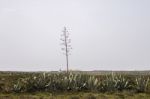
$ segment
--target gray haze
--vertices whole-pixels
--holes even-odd
[[[38,70],[49,71],[53,70],[66,69],[65,64],[65,57],[62,53],[60,43],[61,43],[60,38],[64,25],[69,29],[71,36],[73,49],[71,53],[70,60],[70,69],[77,70],[150,70],[150,0],[0,0],[0,70],[22,70],[29,71]]]

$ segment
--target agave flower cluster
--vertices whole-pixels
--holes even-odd
[[[149,86],[149,78],[135,78],[134,82],[130,82],[132,81],[126,77],[122,75],[117,75],[112,73],[111,75],[106,75],[103,77],[98,76],[94,75],[78,74],[68,73],[70,74],[60,73],[42,73],[40,74],[33,74],[29,76],[24,78],[20,78],[13,86],[13,91],[18,92],[25,92],[44,91],[52,91],[50,92],[57,91],[90,91],[103,92],[107,92],[120,91],[132,89],[132,90],[136,90],[142,92],[148,91],[147,90]]]

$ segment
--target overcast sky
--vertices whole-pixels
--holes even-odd
[[[66,69],[65,64],[65,57],[62,53],[60,43],[61,43],[60,38],[64,26],[66,26],[71,35],[69,36],[72,40],[72,45],[73,49],[69,58],[70,69],[77,70],[150,70],[150,0],[0,0],[0,70],[8,70],[37,71],[41,70],[44,71],[49,71],[53,70]]]

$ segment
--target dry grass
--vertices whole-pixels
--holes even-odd
[[[116,93],[88,93],[84,92],[76,93],[65,93],[59,94],[45,93],[40,92],[36,93],[28,93],[14,94],[16,93],[12,94],[14,93],[8,94],[0,94],[0,99],[150,99],[150,94],[140,93],[136,94],[132,94],[128,92]]]

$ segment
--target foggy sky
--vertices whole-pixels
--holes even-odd
[[[39,71],[39,70],[46,71],[57,70],[62,69],[66,69],[65,64],[65,56],[62,54],[61,47],[60,35],[62,34],[63,27],[66,26],[71,35],[69,36],[72,40],[72,45],[73,49],[69,58],[70,69],[77,70],[150,70],[150,4],[150,0],[0,0],[0,70],[8,70]]]

